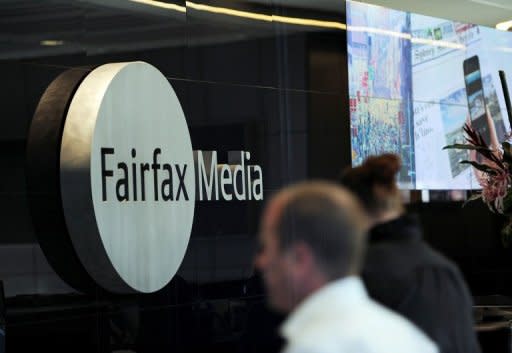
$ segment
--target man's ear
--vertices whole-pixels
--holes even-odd
[[[311,268],[315,262],[314,255],[312,251],[310,246],[303,242],[299,242],[294,244],[291,250],[292,252],[292,259],[294,268],[299,272],[307,271],[311,270]]]

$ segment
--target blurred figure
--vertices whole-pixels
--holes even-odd
[[[422,231],[418,220],[415,216],[406,214],[396,182],[396,176],[402,166],[399,157],[392,154],[368,158],[360,167],[346,169],[341,176],[341,184],[351,190],[359,197],[371,219],[372,227],[369,232],[369,244],[365,263],[363,267],[362,276],[371,297],[382,304],[406,317],[427,333],[429,337],[437,343],[442,353],[471,353],[480,352],[473,326],[472,307],[472,299],[465,283],[456,265],[428,246],[422,239]]]
[[[281,329],[281,333],[287,342],[284,352],[289,353],[307,352],[326,353],[409,353],[438,352],[436,345],[413,325],[403,318],[373,301],[367,295],[361,280],[358,276],[366,241],[365,235],[368,224],[366,216],[356,199],[347,191],[335,185],[315,182],[300,184],[286,188],[277,194],[266,207],[262,219],[260,233],[261,250],[256,259],[256,265],[262,273],[270,304],[275,309],[289,314]]]

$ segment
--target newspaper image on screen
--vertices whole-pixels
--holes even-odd
[[[398,178],[401,188],[420,189],[472,189],[480,188],[472,169],[458,164],[460,160],[467,157],[464,153],[444,150],[444,146],[454,141],[463,141],[462,128],[472,109],[473,116],[489,111],[491,119],[480,120],[486,124],[492,120],[500,142],[510,129],[506,112],[498,71],[503,70],[512,78],[512,34],[476,25],[382,8],[352,1],[347,3],[347,33],[352,165],[358,165],[368,156],[388,152],[398,153],[402,158],[405,164]],[[482,81],[482,90],[467,96],[465,79],[472,79],[464,75],[464,61],[474,56],[478,56],[480,68],[478,72]]]

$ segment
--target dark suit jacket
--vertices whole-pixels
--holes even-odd
[[[472,298],[461,274],[456,265],[428,246],[422,239],[422,233],[417,217],[405,215],[388,223],[378,225],[370,231],[370,242],[363,271],[363,279],[372,298],[407,318],[419,327],[434,341],[438,344],[441,353],[479,353],[480,349],[474,332],[472,310]]]

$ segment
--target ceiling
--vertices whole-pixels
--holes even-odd
[[[343,0],[313,0],[295,5],[293,0],[200,0],[196,2],[179,0],[0,0],[0,60],[16,59],[75,54],[98,55],[117,52],[201,45],[205,44],[209,45],[275,35],[274,23],[264,20],[273,11],[271,4],[279,4],[281,14],[295,18],[311,17],[315,19],[334,21],[346,8]],[[312,27],[291,24],[286,27],[287,32],[322,30],[322,26]],[[263,20],[247,20],[244,16],[232,15],[233,12],[243,12],[264,17]],[[232,11],[229,15],[216,13],[216,9],[225,9]],[[172,4],[173,8],[161,8]]]
[[[0,59],[20,58],[79,53],[92,55],[137,49],[144,49],[191,45],[211,44],[275,34],[271,23],[263,21],[250,21],[234,16],[219,16],[212,12],[194,10],[193,1],[177,0],[165,0],[165,3],[187,4],[187,14],[175,10],[167,11],[154,6],[155,0],[0,0]],[[361,2],[381,5],[386,7],[443,18],[493,27],[500,21],[512,20],[512,0],[362,0]],[[280,13],[286,16],[335,21],[345,10],[345,0],[198,0],[197,3],[218,4],[227,7],[242,6],[241,10],[265,13],[272,13],[270,4],[280,6]],[[48,39],[61,43],[56,46],[45,46]],[[291,31],[303,29],[290,26]]]

